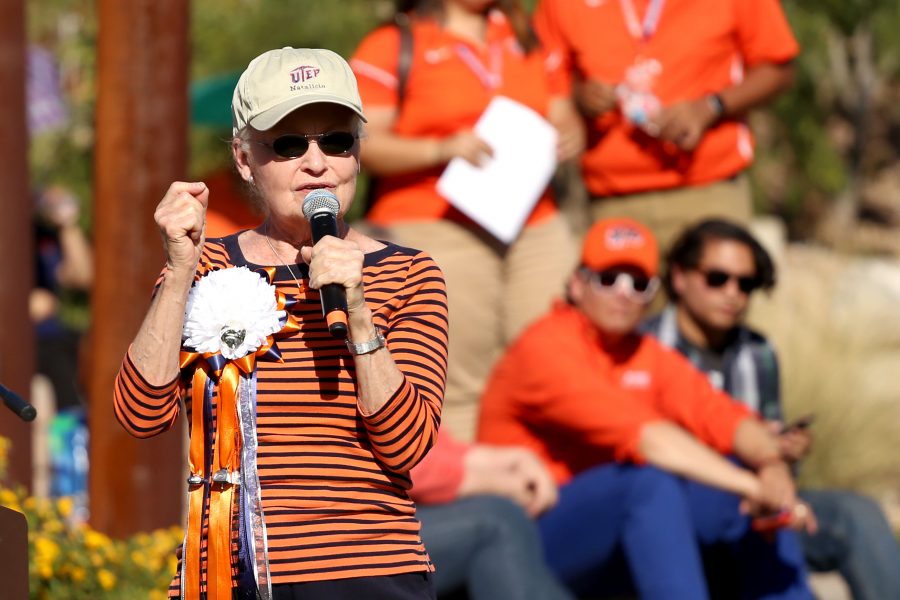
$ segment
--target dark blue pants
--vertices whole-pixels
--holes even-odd
[[[580,474],[560,489],[560,502],[539,520],[548,565],[578,593],[600,595],[634,591],[644,600],[702,600],[708,598],[701,554],[702,549],[714,547],[733,556],[741,599],[812,600],[797,535],[790,531],[779,531],[771,542],[750,531],[749,518],[738,513],[738,496],[681,479],[653,467],[611,464],[593,468]]]

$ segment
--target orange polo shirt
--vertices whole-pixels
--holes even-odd
[[[480,44],[445,30],[433,19],[413,19],[411,23],[413,55],[405,87],[403,103],[393,128],[395,134],[408,137],[443,138],[473,127],[494,96],[500,95],[513,99],[546,116],[552,96],[563,96],[563,87],[552,93],[545,53],[538,49],[525,54],[519,45],[509,23],[502,13],[494,10],[490,15],[485,44]],[[386,225],[402,221],[420,221],[446,218],[462,222],[471,222],[437,193],[436,184],[444,166],[380,179],[368,217],[377,224]],[[377,29],[364,38],[350,62],[356,76],[364,107],[396,107],[398,103],[398,64],[400,36],[396,26],[385,26]],[[555,213],[555,205],[547,190],[535,207],[527,223],[533,223]],[[497,79],[496,88],[485,84],[485,74],[494,74]]]
[[[482,400],[477,440],[487,443],[522,445],[538,453],[561,485],[583,470],[608,462],[645,462],[639,448],[641,430],[646,424],[658,421],[673,421],[704,443],[722,454],[731,453],[737,425],[753,413],[724,393],[713,388],[706,377],[678,353],[661,345],[651,336],[637,335],[615,353],[601,346],[596,327],[577,308],[560,302],[544,317],[532,325],[509,349],[495,368]]]
[[[568,84],[573,71],[614,85],[622,82],[626,70],[639,57],[658,60],[662,68],[653,90],[664,106],[720,91],[742,81],[744,69],[764,63],[785,63],[796,57],[799,49],[778,0],[665,0],[655,33],[646,41],[636,40],[629,31],[620,0],[541,0],[535,15],[535,27],[554,63],[562,66],[563,86]],[[750,164],[753,158],[753,138],[744,122],[729,119],[708,130],[697,148],[689,154],[642,134],[624,120],[617,110],[593,120],[588,148],[582,160],[585,182],[592,196],[620,195],[709,183],[732,177]],[[643,22],[650,0],[633,0],[639,22]]]

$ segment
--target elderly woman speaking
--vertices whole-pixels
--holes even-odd
[[[264,53],[250,63],[234,91],[232,152],[238,171],[253,191],[266,217],[260,226],[218,239],[204,240],[204,222],[209,193],[204,183],[173,182],[154,214],[162,234],[166,260],[147,315],[124,360],[115,387],[115,411],[120,422],[132,435],[149,438],[173,426],[183,405],[191,426],[188,523],[179,571],[169,591],[171,597],[223,599],[227,598],[404,599],[433,597],[430,562],[422,544],[412,502],[408,499],[409,471],[431,447],[437,432],[446,371],[447,307],[443,276],[431,257],[419,251],[378,242],[346,226],[342,218],[353,200],[359,165],[359,135],[365,120],[354,76],[343,59],[328,50],[282,48]]]

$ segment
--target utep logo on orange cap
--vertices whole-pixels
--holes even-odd
[[[646,245],[647,241],[644,235],[637,229],[628,225],[616,225],[609,228],[605,233],[605,244],[609,249],[616,250],[623,250],[627,248],[638,248]]]
[[[298,67],[290,72],[291,82],[295,84],[298,83],[305,82],[318,76],[320,72],[320,68],[314,66],[304,65]]]

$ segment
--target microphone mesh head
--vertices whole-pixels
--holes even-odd
[[[332,192],[322,189],[317,189],[308,193],[303,202],[302,210],[305,217],[309,220],[314,215],[321,212],[326,212],[336,216],[340,210],[340,205],[336,197]]]

